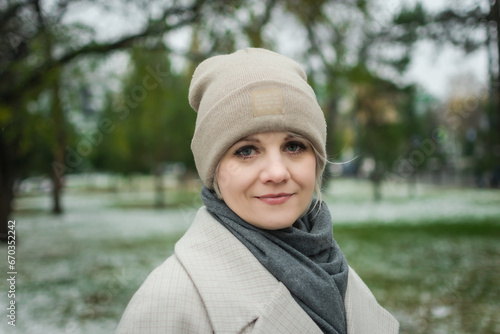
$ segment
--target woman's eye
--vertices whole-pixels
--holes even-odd
[[[300,152],[306,148],[304,144],[296,142],[291,142],[286,145],[286,150],[293,153],[297,153]]]
[[[235,155],[243,157],[248,157],[254,154],[255,154],[256,151],[255,148],[248,146],[246,146],[239,149],[235,152]]]

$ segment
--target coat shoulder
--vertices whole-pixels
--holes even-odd
[[[203,302],[192,281],[184,268],[174,254],[152,272],[132,298],[124,313],[115,333],[120,334],[145,333],[197,333],[212,332],[212,328]]]

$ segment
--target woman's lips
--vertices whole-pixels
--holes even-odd
[[[289,200],[293,195],[293,193],[281,193],[279,194],[268,194],[261,196],[257,196],[258,199],[267,204],[275,205],[282,204]]]

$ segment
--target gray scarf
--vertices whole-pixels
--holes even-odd
[[[324,333],[347,334],[347,328],[344,301],[348,278],[348,265],[342,252],[333,237],[332,223],[330,214],[326,204],[322,202],[312,213],[310,207],[307,214],[301,217],[290,227],[278,230],[264,230],[247,223],[236,214],[209,189],[203,187],[201,197],[210,214],[231,232],[238,239],[244,244],[266,269],[287,287],[296,301],[302,308],[314,321]]]

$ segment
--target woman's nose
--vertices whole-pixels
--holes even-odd
[[[266,183],[270,182],[277,183],[281,183],[288,180],[290,178],[290,174],[287,166],[281,154],[275,153],[268,153],[266,159],[263,159],[263,164],[262,169],[260,175],[261,182]]]

